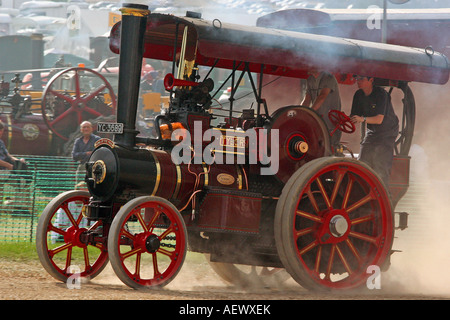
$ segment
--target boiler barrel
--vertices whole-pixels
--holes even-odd
[[[247,188],[246,173],[240,165],[208,165],[203,163],[199,164],[176,164],[172,161],[170,153],[162,150],[134,149],[128,149],[117,145],[112,147],[104,145],[99,147],[93,152],[87,164],[87,183],[89,191],[96,201],[105,202],[112,200],[114,195],[127,194],[159,196],[172,202],[180,209],[186,205],[192,193],[205,187],[218,187],[238,190]]]

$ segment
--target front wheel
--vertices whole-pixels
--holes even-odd
[[[177,209],[168,201],[160,197],[148,196],[143,196],[134,199],[125,204],[119,211],[113,220],[108,241],[108,245],[111,264],[116,274],[122,282],[131,287],[137,289],[142,288],[161,287],[166,285],[176,277],[184,262],[187,249],[187,231],[183,218]]]
[[[354,159],[332,158],[327,157],[314,160],[298,170],[285,185],[277,205],[275,220],[275,237],[277,249],[281,260],[286,269],[299,284],[308,289],[317,290],[344,290],[353,289],[363,286],[369,277],[368,268],[372,266],[382,267],[389,257],[393,241],[393,215],[388,193],[377,175],[366,165]]]
[[[94,222],[88,221],[82,214],[82,209],[89,201],[90,196],[88,192],[80,190],[74,190],[60,194],[47,205],[40,217],[37,228],[36,239],[36,248],[41,263],[48,273],[58,280],[65,282],[75,273],[75,270],[80,270],[80,277],[91,279],[98,275],[105,267],[108,262],[108,252],[106,246],[105,234],[107,231],[101,221]]]

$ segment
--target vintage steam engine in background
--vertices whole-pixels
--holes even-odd
[[[267,82],[263,76],[305,78],[309,69],[316,68],[349,75],[360,73],[375,77],[385,85],[406,88],[409,81],[445,83],[449,77],[447,59],[438,52],[428,56],[423,50],[387,45],[374,46],[370,43],[270,29],[243,27],[202,20],[195,12],[183,17],[150,13],[145,6],[129,4],[122,9],[122,22],[111,29],[111,51],[120,53],[120,66],[116,124],[101,124],[104,131],[115,134],[113,140],[101,139],[86,166],[88,191],[72,191],[64,193],[51,201],[42,214],[38,226],[36,242],[38,254],[45,269],[58,280],[65,281],[75,272],[69,266],[82,265],[81,276],[91,278],[99,274],[109,260],[117,276],[126,284],[135,288],[166,285],[178,274],[188,250],[208,254],[213,267],[223,278],[231,282],[243,280],[234,272],[235,264],[263,267],[264,272],[278,274],[284,270],[300,284],[309,289],[344,290],[363,286],[368,276],[367,267],[375,265],[383,269],[388,266],[394,238],[394,206],[408,188],[409,157],[397,154],[390,186],[385,186],[370,167],[330,146],[330,135],[339,129],[350,134],[355,128],[343,112],[329,114],[336,127],[329,130],[321,117],[309,108],[296,105],[282,107],[271,113],[261,91]],[[173,72],[165,77],[165,88],[171,92],[170,107],[155,118],[156,138],[138,136],[135,125],[142,57],[173,61]],[[229,112],[218,126],[210,125],[217,116],[212,106],[215,84],[208,75],[201,75],[200,66],[229,69],[232,82],[231,103],[243,76],[252,73],[260,74],[257,82],[250,79],[257,106]]]

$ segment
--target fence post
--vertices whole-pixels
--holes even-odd
[[[34,164],[33,177],[32,182],[33,180],[32,187],[32,197],[31,216],[30,236],[30,242],[33,242],[34,220],[35,212],[35,208],[36,188],[36,180],[37,182],[36,174],[37,170],[36,168],[36,164]]]

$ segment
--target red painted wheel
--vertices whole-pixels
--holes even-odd
[[[69,135],[78,130],[79,124],[83,121],[92,119],[102,116],[107,116],[115,114],[116,104],[116,99],[113,88],[107,80],[99,73],[90,69],[78,67],[63,70],[53,76],[47,84],[43,92],[41,106],[41,110],[44,121],[50,130],[56,135],[64,140],[68,140]]]
[[[176,208],[168,201],[162,198],[151,196],[142,196],[134,199],[125,204],[119,211],[112,222],[108,245],[111,264],[117,276],[127,285],[133,288],[158,287],[167,285],[178,273],[184,263],[187,247],[187,232],[183,218]]]
[[[333,135],[335,131],[339,129],[340,130],[345,133],[349,134],[354,132],[356,128],[354,124],[351,120],[345,113],[338,110],[330,110],[328,114],[329,119],[331,122],[335,127],[333,131],[329,134]]]
[[[81,213],[83,205],[88,204],[90,196],[88,192],[79,190],[73,190],[61,194],[52,200],[45,208],[38,222],[36,238],[36,246],[38,255],[42,265],[55,279],[66,282],[69,277],[73,275],[70,270],[72,268],[80,270],[80,277],[91,279],[98,275],[104,268],[108,261],[108,254],[106,246],[106,239],[104,227],[101,221],[93,222],[88,222]]]
[[[369,266],[375,265],[381,268],[389,260],[393,239],[393,214],[389,197],[384,186],[376,174],[366,165],[357,160],[351,159],[327,157],[311,161],[295,173],[285,186],[277,205],[275,220],[275,237],[278,253],[285,268],[298,283],[306,288],[314,290],[340,290],[357,288],[364,285],[370,275],[367,271]]]

